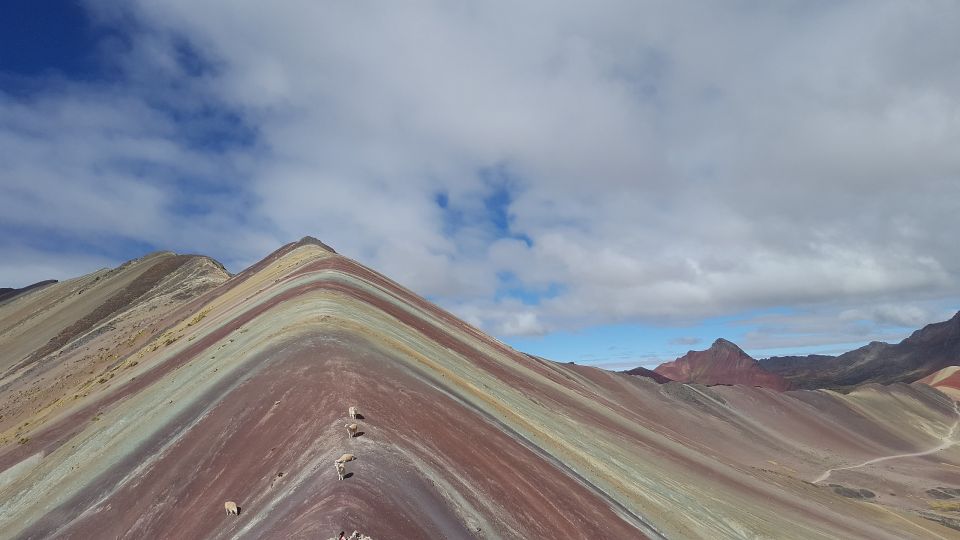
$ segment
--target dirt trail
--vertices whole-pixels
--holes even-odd
[[[960,409],[958,409],[958,402],[954,402],[954,409],[955,413],[958,417],[947,434],[941,438],[942,442],[937,446],[924,451],[919,452],[891,455],[872,459],[856,465],[828,469],[821,475],[811,482],[818,483],[825,481],[834,471],[855,469],[885,461],[902,458],[913,457],[918,457],[936,453],[952,446],[958,442],[953,439],[960,424]]]

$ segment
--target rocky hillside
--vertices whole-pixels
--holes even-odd
[[[959,537],[938,497],[960,486],[960,450],[944,441],[958,419],[954,403],[926,385],[868,385],[847,394],[819,391],[778,392],[767,388],[669,383],[572,364],[560,364],[519,353],[379,274],[309,238],[285,246],[232,278],[210,259],[160,254],[25,294],[0,307],[2,437],[0,449],[0,538],[326,538],[357,529],[374,538],[701,538],[885,539]],[[345,453],[353,455],[339,481],[334,461]],[[942,446],[934,459],[908,456]],[[240,507],[238,516],[225,513],[228,500]],[[360,407],[357,420],[346,416],[350,406]],[[356,421],[356,437],[344,427]]]
[[[818,355],[786,357],[774,357],[760,361],[764,368],[785,378],[796,388],[825,388],[846,389],[860,384],[873,383],[913,382],[946,367],[960,363],[960,311],[955,316],[946,321],[928,325],[897,344],[875,342],[836,357]]]
[[[954,399],[960,401],[960,366],[948,366],[916,382],[919,384],[925,384],[935,388]]]
[[[36,288],[0,304],[0,443],[27,438],[31,423],[25,425],[24,419],[42,417],[71,400],[78,400],[111,377],[117,365],[147,342],[157,339],[165,328],[187,316],[191,311],[179,311],[202,294],[225,282],[229,276],[222,266],[207,257],[162,252],[135,259],[115,269],[104,269],[79,278]]]
[[[649,378],[658,383],[663,384],[673,380],[652,370],[642,367],[637,367],[632,369],[624,371],[622,373],[633,376]]]
[[[45,280],[20,288],[0,288],[0,304],[10,300],[17,296],[37,288],[43,287],[57,282],[57,280]]]

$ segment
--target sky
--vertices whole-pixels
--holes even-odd
[[[237,272],[285,243],[311,234],[524,351],[554,359],[619,369],[660,363],[725,337],[756,357],[791,353],[840,353],[874,340],[899,341],[921,325],[949,318],[960,306],[960,32],[960,3],[949,1],[711,1],[469,2],[454,1],[366,2],[202,0],[7,0],[0,8],[0,286],[21,286],[47,278],[69,278],[161,249],[210,255]]]

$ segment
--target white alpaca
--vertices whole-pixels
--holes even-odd
[[[344,463],[339,462],[335,462],[335,466],[338,476],[338,480],[344,480],[345,476],[345,467]]]
[[[224,503],[226,514],[231,515],[238,515],[238,507],[236,503],[232,501],[228,501]]]
[[[356,420],[359,414],[360,414],[358,408],[354,406],[350,407],[349,408],[348,413],[350,418]]]
[[[334,462],[339,463],[343,463],[355,460],[358,459],[352,454],[344,454]]]
[[[355,423],[351,424],[344,425],[348,431],[349,435],[351,438],[356,436],[359,426]]]

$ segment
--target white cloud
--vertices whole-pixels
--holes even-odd
[[[3,207],[6,223],[87,234],[121,231],[131,238],[248,263],[281,242],[310,233],[498,334],[521,334],[624,321],[670,322],[787,305],[809,310],[863,311],[872,325],[927,320],[926,313],[873,307],[959,296],[960,253],[955,249],[960,181],[959,6],[920,3],[664,4],[617,1],[578,4],[421,2],[394,4],[287,2],[168,1],[127,3],[99,0],[89,3],[107,23],[125,13],[138,21],[132,48],[118,58],[129,80],[116,86],[69,88],[39,99],[0,101],[0,138],[17,167],[0,173],[17,197]],[[213,104],[237,114],[251,130],[254,144],[239,151],[211,152],[183,142],[184,130],[157,102],[195,112]],[[170,188],[169,179],[183,173],[230,189],[207,213],[183,218],[169,209],[191,191]],[[508,174],[510,233],[530,240],[508,239],[487,214],[491,168]],[[496,295],[499,271],[531,290],[557,286],[557,294],[532,303]],[[177,62],[176,45],[184,39],[210,63],[209,69],[193,77]],[[124,168],[101,166],[119,160],[165,164],[169,169],[132,176]],[[435,203],[440,192],[449,198],[447,213]],[[826,329],[818,340],[847,339]],[[38,125],[31,135],[11,125]]]
[[[839,318],[843,321],[860,321],[867,320],[877,324],[910,328],[917,328],[921,326],[949,318],[954,313],[926,306],[911,304],[881,304],[879,305],[850,309],[840,313]]]

